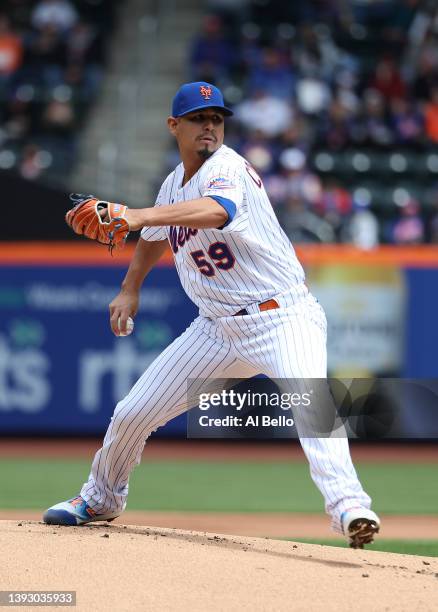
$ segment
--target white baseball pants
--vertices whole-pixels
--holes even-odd
[[[100,450],[95,455],[88,481],[82,486],[81,495],[97,513],[123,511],[126,505],[129,477],[134,467],[139,464],[146,439],[155,429],[192,407],[187,405],[187,380],[199,378],[245,378],[261,373],[275,379],[288,378],[326,378],[326,322],[324,312],[311,295],[298,304],[243,316],[224,317],[213,320],[202,316],[197,317],[183,334],[173,341],[147,369],[124,399],[118,403]],[[324,497],[326,512],[332,516],[332,528],[341,534],[340,516],[346,509],[359,506],[369,508],[372,501],[362,488],[351,460],[347,437],[314,437],[299,439],[309,463],[312,478]]]

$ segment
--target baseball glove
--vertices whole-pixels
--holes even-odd
[[[94,195],[87,195],[72,193],[69,198],[75,203],[73,208],[66,213],[65,220],[75,233],[85,236],[100,243],[108,245],[111,253],[114,248],[117,249],[123,248],[130,230],[129,224],[125,217],[127,209],[125,205],[98,200]]]

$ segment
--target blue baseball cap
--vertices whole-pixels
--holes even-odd
[[[189,83],[182,85],[174,97],[172,105],[172,117],[179,117],[197,110],[214,107],[222,110],[225,116],[229,116],[234,115],[232,111],[224,105],[223,95],[219,89],[213,85],[203,81]]]

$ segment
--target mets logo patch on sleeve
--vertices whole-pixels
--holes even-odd
[[[208,181],[206,189],[234,189],[235,185],[227,178],[223,177],[216,177]]]

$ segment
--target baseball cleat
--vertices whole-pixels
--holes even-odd
[[[352,508],[344,512],[341,516],[341,522],[344,534],[349,538],[350,547],[357,549],[362,549],[365,545],[373,542],[374,534],[378,533],[380,528],[380,518],[372,511],[365,508],[358,507]]]
[[[82,497],[78,496],[57,504],[49,508],[43,515],[43,521],[48,524],[62,525],[67,526],[75,526],[97,521],[112,521],[120,515],[120,512],[116,512],[103,514],[97,514]]]

